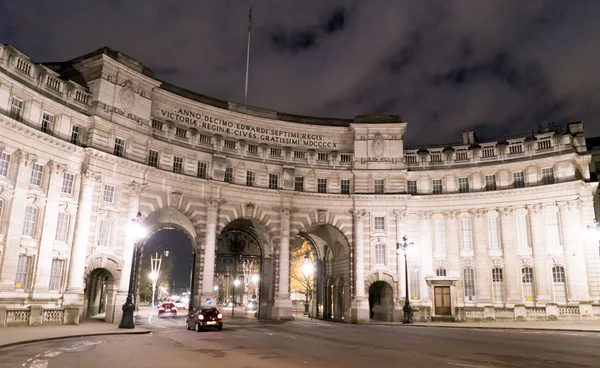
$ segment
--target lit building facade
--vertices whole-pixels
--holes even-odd
[[[586,226],[593,224],[597,184],[590,181],[591,155],[586,146],[582,123],[572,123],[563,131],[551,128],[528,137],[479,142],[474,132],[464,132],[462,143],[447,147],[408,148],[403,145],[407,124],[394,116],[360,116],[353,119],[324,119],[292,115],[209,98],[157,80],[143,64],[121,53],[105,48],[67,62],[38,64],[11,46],[0,44],[0,325],[73,323],[104,310],[106,322],[119,322],[127,293],[135,241],[129,223],[140,211],[142,225],[152,234],[164,228],[175,228],[187,234],[194,247],[192,297],[196,307],[215,297],[220,252],[226,252],[225,239],[235,246],[238,232],[257,244],[252,257],[260,257],[259,318],[291,319],[290,252],[309,241],[316,266],[310,313],[321,318],[350,322],[402,319],[406,270],[415,320],[541,319],[600,318],[600,266],[598,240],[586,234]],[[408,237],[408,271],[396,245]]]

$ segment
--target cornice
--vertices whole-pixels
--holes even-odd
[[[57,147],[73,153],[83,154],[84,148],[78,146],[70,143],[57,137],[51,136],[25,124],[17,121],[2,114],[0,114],[0,122],[4,123],[4,125],[16,131],[24,134],[32,138],[45,143],[47,145]]]

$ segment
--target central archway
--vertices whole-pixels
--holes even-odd
[[[269,239],[261,223],[251,219],[240,218],[232,221],[224,227],[217,239],[214,281],[214,293],[218,303],[226,312],[238,316],[269,318],[269,309],[272,298],[271,292],[273,281],[273,264],[269,250],[270,246]]]

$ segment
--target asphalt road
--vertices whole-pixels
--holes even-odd
[[[175,319],[159,319],[154,316],[142,320],[144,326],[153,330],[152,334],[90,337],[34,344],[0,350],[0,367],[60,368],[73,367],[100,368],[141,367],[147,368],[162,367],[278,368],[293,367],[375,367],[379,368],[405,366],[422,367],[600,367],[600,334],[545,331],[525,331],[458,329],[409,326],[357,325],[304,320],[284,323],[263,323],[226,319],[223,332],[197,332],[186,330],[183,317]]]

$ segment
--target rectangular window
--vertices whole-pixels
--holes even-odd
[[[442,180],[440,179],[434,179],[433,181],[432,179],[433,189],[433,194],[442,194],[443,190],[442,185]]]
[[[258,145],[255,145],[251,144],[247,146],[247,149],[248,153],[254,154],[258,154]]]
[[[523,214],[516,216],[517,243],[519,248],[525,249],[529,248],[529,228],[528,224],[527,215]]]
[[[208,145],[212,144],[212,140],[211,136],[204,134],[198,134],[199,142],[204,144],[208,144]]]
[[[472,250],[473,248],[472,232],[471,223],[471,219],[469,218],[462,218],[461,221],[461,229],[462,237],[463,249],[468,250]]]
[[[340,162],[345,162],[345,163],[353,161],[352,160],[352,155],[350,154],[341,154],[340,157]]]
[[[317,156],[317,161],[328,161],[329,159],[329,155],[326,153],[318,153]]]
[[[108,203],[114,203],[115,195],[115,186],[106,184],[105,186],[104,184],[103,197],[103,202]]]
[[[489,248],[492,249],[500,249],[499,228],[499,224],[498,217],[488,217],[487,221],[488,225],[488,230]]]
[[[375,245],[375,264],[378,265],[385,265],[385,244],[383,244],[379,243]]]
[[[10,109],[9,116],[15,120],[19,121],[23,120],[22,119],[23,101],[15,97],[13,97],[11,103]]]
[[[500,303],[504,302],[503,287],[503,270],[500,268],[492,268],[492,286],[493,302]]]
[[[445,240],[445,220],[443,219],[435,219],[434,225],[435,229],[435,250],[438,251],[443,251],[446,249]]]
[[[436,271],[436,276],[439,277],[446,277],[447,275],[447,270],[444,268],[437,268]]]
[[[41,130],[44,133],[52,135],[55,118],[54,115],[44,112],[42,117]]]
[[[551,213],[546,213],[546,219],[547,241],[549,248],[557,248],[561,246],[558,213],[553,212]]]
[[[148,161],[148,166],[154,167],[158,167],[159,156],[159,152],[154,150],[149,150]]]
[[[277,174],[269,174],[269,189],[278,189],[279,185],[279,175]]]
[[[237,145],[235,144],[238,142],[231,140],[224,140],[224,146],[226,149],[235,150]]]
[[[176,173],[180,174],[183,173],[183,159],[182,157],[174,156],[173,165],[173,172]]]
[[[152,120],[152,128],[156,130],[162,131],[163,129],[163,123],[160,121],[156,120]]]
[[[176,127],[175,130],[175,135],[176,137],[186,139],[187,137],[187,130],[182,128]]]
[[[475,292],[475,283],[474,270],[470,268],[466,268],[463,273],[464,291],[465,302],[466,301],[474,301],[476,297]]]
[[[304,191],[304,177],[298,176],[296,176],[294,182],[294,190],[297,191]]]
[[[253,186],[254,184],[254,172],[250,171],[247,171],[246,180],[246,186]]]
[[[469,182],[468,178],[459,178],[459,193],[468,193],[469,191]]]
[[[533,268],[529,267],[522,268],[522,278],[523,300],[525,302],[530,302],[528,303],[534,302],[535,295],[534,284]]]
[[[279,157],[282,155],[282,150],[279,148],[271,148],[270,151],[270,156]]]
[[[495,191],[496,189],[496,176],[494,175],[486,175],[485,178],[485,190],[488,191]]]
[[[197,177],[200,178],[205,179],[207,176],[207,163],[205,162],[198,162],[197,165]]]
[[[555,303],[566,303],[567,300],[566,295],[565,278],[564,267],[560,266],[556,266],[552,268],[554,299]]]
[[[0,177],[4,177],[7,178],[8,176],[10,164],[11,155],[5,152],[1,152],[0,155]]]
[[[417,182],[415,181],[407,181],[407,193],[414,195],[418,194],[417,193]]]
[[[384,194],[384,180],[382,179],[375,179],[374,182],[374,193],[377,194]]]
[[[60,212],[58,215],[57,221],[57,225],[55,239],[56,241],[65,242],[67,241],[68,228],[69,222],[69,215],[65,212]]]
[[[412,299],[415,300],[420,300],[420,272],[418,268],[414,268],[412,272],[411,283],[411,287],[410,291],[412,294]]]
[[[523,172],[513,172],[513,187],[516,188],[521,188],[525,187],[524,175]]]
[[[306,159],[306,152],[302,151],[294,151],[293,155],[294,159],[302,160]]]
[[[100,223],[98,235],[98,246],[104,247],[108,247],[110,243],[111,223],[109,220],[101,220]]]
[[[318,193],[326,193],[327,191],[327,179],[323,178],[319,178],[317,184],[317,189]]]
[[[81,128],[77,125],[73,125],[71,129],[70,143],[72,144],[79,145],[80,143]]]
[[[224,182],[231,183],[233,183],[233,168],[231,167],[226,167],[225,173],[224,176]]]
[[[68,194],[71,195],[73,194],[74,180],[74,175],[70,173],[64,173],[63,175],[63,179],[61,192],[64,194]]]
[[[550,184],[554,184],[554,177],[553,168],[543,168],[542,171],[542,184],[546,185]]]
[[[49,285],[49,291],[56,291],[60,290],[63,272],[64,266],[65,261],[60,259],[53,259],[52,262],[50,278]]]
[[[26,209],[23,228],[22,233],[23,236],[34,237],[35,233],[35,227],[37,215],[37,208],[33,206],[29,205]]]
[[[385,231],[385,217],[381,216],[377,216],[375,217],[374,218],[374,229],[377,231]]]
[[[30,180],[30,184],[37,187],[41,187],[42,183],[43,173],[44,166],[40,164],[34,163],[32,167],[32,175]]]
[[[24,255],[19,255],[17,270],[15,280],[15,289],[22,289],[26,290],[29,288],[30,270],[32,262],[32,257]]]
[[[342,179],[341,182],[341,194],[350,194],[350,180],[348,179]]]
[[[114,147],[114,151],[113,152],[115,156],[122,157],[124,156],[125,146],[125,140],[124,140],[120,138],[116,138],[115,141]]]

